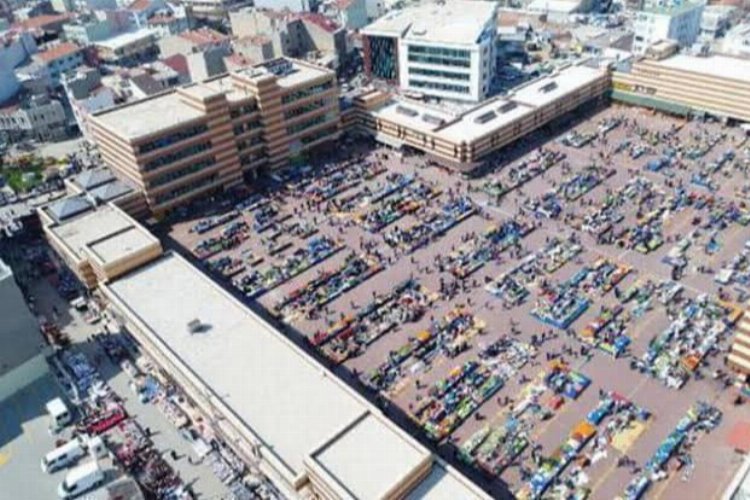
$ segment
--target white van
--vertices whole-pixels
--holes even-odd
[[[67,474],[65,478],[58,488],[58,496],[62,499],[71,499],[100,486],[104,483],[104,473],[95,459],[84,464],[78,466]]]
[[[41,467],[44,472],[52,473],[63,468],[65,468],[76,463],[88,452],[93,459],[106,457],[108,451],[101,436],[96,436],[91,438],[77,437],[51,451],[41,459]]]
[[[44,472],[52,473],[63,468],[65,468],[75,463],[86,454],[81,438],[76,438],[56,448],[48,453],[42,458],[41,467]]]
[[[72,422],[72,415],[65,403],[61,398],[56,398],[46,403],[46,409],[50,416],[51,420],[50,425],[50,429],[53,433],[57,433]]]

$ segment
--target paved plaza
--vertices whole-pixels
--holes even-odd
[[[428,163],[423,157],[404,156],[380,147],[365,148],[348,143],[302,176],[280,172],[264,193],[188,211],[168,227],[170,238],[226,286],[306,338],[311,348],[351,377],[363,392],[388,400],[449,458],[493,490],[530,496],[536,470],[557,462],[567,437],[592,430],[598,434],[556,476],[562,481],[553,488],[591,491],[593,498],[615,498],[645,474],[659,446],[698,402],[724,414],[718,429],[689,432],[662,479],[649,486],[653,498],[717,498],[741,462],[727,443],[728,430],[748,413],[733,406],[738,391],[729,385],[724,362],[732,326],[747,295],[745,242],[750,238],[744,131],[714,123],[690,122],[635,109],[614,106],[591,114],[574,127],[539,133],[498,160],[493,170],[472,180]],[[589,415],[600,407],[603,420]]]

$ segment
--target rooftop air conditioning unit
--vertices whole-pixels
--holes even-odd
[[[202,322],[198,319],[196,318],[187,323],[188,332],[191,334],[199,333],[202,330],[203,326]]]

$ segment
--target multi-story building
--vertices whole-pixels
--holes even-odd
[[[23,98],[19,103],[0,109],[0,131],[5,132],[11,140],[26,138],[31,138],[42,141],[64,138],[66,133],[66,118],[63,106],[58,100],[52,99],[45,95],[36,95],[29,98]]]
[[[334,67],[345,58],[347,49],[346,40],[346,30],[330,19],[320,14],[304,12],[300,13],[283,12],[253,8],[246,8],[229,14],[233,34],[239,39],[248,38],[264,37],[270,41],[275,57],[284,57],[303,58],[312,52],[334,57]]]
[[[703,10],[700,27],[700,38],[709,41],[722,37],[740,15],[740,11],[735,6],[729,5],[707,5]]]
[[[677,42],[681,47],[688,47],[696,41],[700,32],[700,27],[704,4],[677,0],[661,0],[657,2],[650,2],[640,11],[636,15],[634,26],[635,37],[634,35],[633,51],[637,54],[644,54],[649,47],[655,43],[669,40]]]
[[[469,171],[479,166],[486,157],[570,112],[583,106],[593,106],[602,101],[611,86],[607,70],[580,64],[564,67],[552,74],[518,87],[508,96],[491,98],[472,108],[458,113],[417,101],[391,97],[381,91],[369,91],[355,98],[352,107],[342,113],[342,122],[348,127],[372,136],[378,141],[395,148],[407,147],[422,152],[434,160],[458,170]]]
[[[56,86],[60,84],[61,78],[63,74],[73,71],[84,63],[82,48],[75,44],[70,42],[63,42],[45,48],[33,56],[34,60],[39,64],[45,67],[52,85]]]
[[[647,57],[633,63],[629,71],[614,72],[612,97],[617,100],[681,115],[708,115],[750,123],[750,60],[717,55],[700,57],[683,54],[674,54],[661,58],[657,54],[655,58]]]
[[[750,374],[750,317],[745,313],[743,318],[740,319],[736,327],[731,348],[727,360],[729,366],[747,379]]]
[[[188,54],[205,51],[211,49],[221,49],[225,54],[229,54],[231,47],[231,41],[230,37],[209,28],[204,27],[199,29],[183,32],[160,39],[158,43],[160,53],[162,57],[170,57],[176,54]]]
[[[401,89],[437,98],[467,101],[480,101],[489,95],[494,72],[496,27],[496,2],[453,0],[443,5],[430,4],[394,11],[377,20],[363,30],[363,47],[366,72],[369,77],[376,78],[398,83]]]
[[[50,354],[49,349],[44,342],[39,330],[39,324],[30,311],[16,282],[12,270],[4,262],[0,261],[0,402],[7,398],[36,380],[48,373],[48,366],[45,360],[45,355]]]
[[[339,132],[338,94],[334,72],[308,63],[282,58],[203,82],[191,84],[151,98],[111,109],[91,117],[92,128],[103,159],[111,168],[143,190],[152,213],[158,217],[198,196],[240,185],[244,173],[253,176],[260,167],[271,169],[285,165],[289,160],[324,142],[337,139]]]

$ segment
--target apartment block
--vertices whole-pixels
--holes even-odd
[[[252,179],[260,168],[273,169],[286,165],[290,159],[298,158],[310,149],[339,136],[338,92],[334,72],[309,63],[282,58],[171,91],[98,113],[91,117],[92,131],[105,163],[144,192],[151,214],[159,217],[199,196],[232,188],[241,184],[244,176]]]
[[[703,3],[694,3],[678,0],[659,1],[648,3],[645,8],[637,13],[634,24],[635,38],[634,36],[633,51],[637,54],[644,54],[650,46],[657,42],[669,40],[677,42],[681,47],[687,47],[693,44],[697,39],[701,29],[701,20],[704,7]]]

